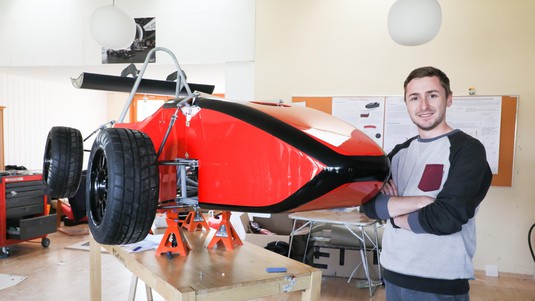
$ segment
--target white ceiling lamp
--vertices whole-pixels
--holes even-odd
[[[388,17],[388,30],[391,37],[396,43],[407,46],[415,46],[424,44],[432,40],[438,33],[440,29],[442,20],[442,13],[440,5],[437,0],[399,0],[394,3],[390,9]]]
[[[132,16],[123,10],[113,5],[101,7],[95,10],[91,16],[90,23],[90,27],[91,33],[95,41],[104,47],[114,49],[118,49],[125,48],[131,45],[134,40],[136,33],[136,24]]]

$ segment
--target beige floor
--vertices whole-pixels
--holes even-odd
[[[82,250],[75,250],[64,248],[88,240],[88,235],[71,236],[58,232],[50,235],[51,244],[49,248],[43,249],[39,242],[27,242],[15,245],[10,248],[12,252],[11,257],[0,259],[0,274],[11,274],[29,276],[24,281],[15,286],[0,291],[0,300],[4,301],[65,300],[89,300],[89,252]],[[471,283],[471,301],[506,300],[535,300],[535,280],[531,276],[507,275],[502,275],[498,278],[488,277],[478,274],[477,279]],[[113,256],[106,254],[102,256],[102,300],[127,300],[130,287],[131,275]],[[345,278],[322,277],[321,301],[346,300],[385,300],[384,289],[379,287],[373,298],[369,298],[367,289],[358,289],[354,280],[348,284]],[[300,300],[299,294],[287,294],[256,300],[273,301],[289,301]],[[137,291],[136,300],[146,300],[144,286],[141,281]],[[164,300],[159,296],[154,293],[154,300]]]

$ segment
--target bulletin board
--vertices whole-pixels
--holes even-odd
[[[498,165],[498,172],[494,174],[491,185],[494,186],[499,186],[510,187],[512,186],[515,145],[518,101],[518,96],[499,96],[501,99],[501,110],[500,131],[499,135],[500,139]],[[293,97],[291,102],[298,102],[305,103],[307,107],[319,110],[332,115],[332,105],[333,97],[314,97],[300,96],[298,97]]]

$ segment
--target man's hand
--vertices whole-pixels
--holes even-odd
[[[398,192],[397,187],[392,179],[390,179],[384,186],[381,190],[381,193],[392,196],[398,196]]]

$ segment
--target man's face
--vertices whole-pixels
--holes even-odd
[[[431,138],[445,133],[449,131],[449,127],[445,121],[446,108],[452,104],[452,95],[446,96],[446,91],[441,85],[437,76],[412,79],[408,84],[406,90],[405,100],[411,120],[415,123],[418,128],[419,133],[422,138]]]

